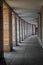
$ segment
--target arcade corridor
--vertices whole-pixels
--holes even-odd
[[[43,65],[43,0],[0,0],[0,65]]]

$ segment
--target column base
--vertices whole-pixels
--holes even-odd
[[[0,61],[0,65],[7,65],[4,58],[1,58]]]

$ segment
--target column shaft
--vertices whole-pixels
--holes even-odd
[[[1,60],[4,56],[3,51],[3,0],[0,0],[0,62]]]
[[[19,20],[19,44],[21,42],[20,39],[20,17]]]
[[[12,17],[11,10],[4,2],[3,5],[3,39],[4,47],[4,51],[11,51],[12,47]]]

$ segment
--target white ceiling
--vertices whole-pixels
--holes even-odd
[[[40,12],[41,7],[43,4],[43,0],[6,0],[6,1],[13,9],[19,16],[27,22],[32,24],[36,24],[37,26],[38,16],[39,15],[38,12]]]
[[[27,22],[34,24],[37,24],[37,20],[39,13],[38,15],[38,11],[31,10],[25,9],[14,9],[15,12],[18,13],[19,16]]]

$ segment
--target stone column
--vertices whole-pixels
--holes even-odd
[[[32,24],[32,34],[35,35],[35,26],[36,25]]]
[[[12,13],[10,8],[4,3],[3,4],[3,39],[4,47],[4,51],[11,51],[12,49]]]
[[[39,14],[38,21],[38,35],[40,38],[40,16]]]
[[[41,18],[40,25],[42,26],[40,26],[42,33],[41,31],[42,43],[43,46],[43,7],[42,5],[41,12]]]
[[[28,37],[29,35],[29,28],[28,30]],[[29,27],[29,24],[28,25]]]
[[[24,40],[25,38],[25,20],[24,22]]]
[[[20,17],[19,20],[19,44],[21,42],[20,39]]]
[[[26,37],[27,32],[26,29],[26,21],[25,23],[25,39]]]
[[[40,38],[42,41],[42,32],[43,34],[42,29],[43,29],[42,26],[43,26],[42,19],[42,14],[40,12]]]
[[[19,32],[20,33],[19,29],[20,30],[19,28],[20,24],[19,17],[17,15],[17,42],[19,43],[20,38],[19,34],[20,36]]]
[[[41,46],[42,44],[42,49],[43,47],[43,7],[42,5],[39,17],[38,28],[39,32],[38,33],[42,43]]]
[[[17,16],[15,14],[15,34],[16,32],[15,37],[16,45],[17,47]]]
[[[3,0],[0,0],[0,62],[1,60],[4,56],[3,51]]]
[[[33,23],[32,25],[32,36],[33,34]]]
[[[26,39],[27,37],[27,21],[26,23]]]
[[[8,51],[12,51],[13,47],[12,40],[12,11],[9,7],[9,40],[10,50]]]
[[[23,39],[24,41],[24,21],[22,22],[23,24],[22,25],[23,35]]]
[[[16,15],[13,11],[12,14],[12,42],[13,46],[16,46],[16,19],[15,21],[16,17]]]
[[[22,29],[22,42],[23,40],[23,19],[22,21],[22,25],[21,23]]]
[[[27,24],[27,38],[28,36],[28,22]]]
[[[25,39],[26,37],[26,21],[25,23]]]
[[[22,40],[22,23],[20,18],[20,43]]]
[[[24,39],[24,20],[22,26],[23,24],[23,41]]]

